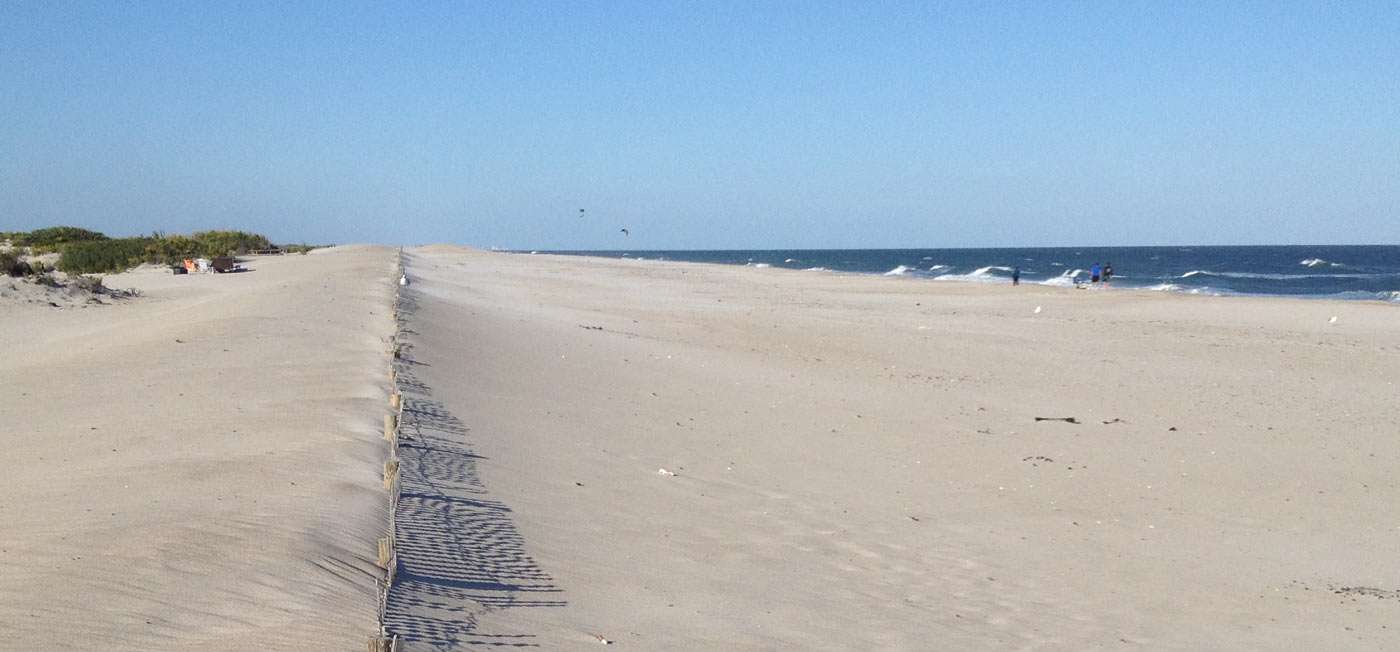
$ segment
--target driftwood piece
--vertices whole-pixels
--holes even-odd
[[[1038,416],[1033,418],[1036,422],[1047,421],[1061,421],[1072,424],[1077,424],[1082,423],[1075,417],[1042,417]]]

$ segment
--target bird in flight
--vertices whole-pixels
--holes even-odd
[[[627,228],[623,228],[619,231],[625,236],[629,236],[630,234],[629,230]]]

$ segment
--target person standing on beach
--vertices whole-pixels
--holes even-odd
[[[1095,284],[1099,282],[1101,277],[1101,268],[1100,264],[1096,262],[1091,266],[1090,273],[1090,279],[1091,283]]]
[[[1113,270],[1111,262],[1106,262],[1103,268],[1102,273],[1102,282],[1106,285],[1108,284],[1113,274]]]
[[[1013,286],[1019,285],[1021,271],[1019,267],[1015,267],[1013,270],[1012,275]]]

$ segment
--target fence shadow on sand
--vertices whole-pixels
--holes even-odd
[[[448,650],[479,646],[539,647],[534,635],[523,632],[486,632],[478,630],[478,617],[486,612],[517,608],[566,606],[561,590],[527,553],[506,505],[490,497],[477,472],[479,457],[468,445],[468,428],[441,403],[433,399],[431,390],[416,373],[425,364],[414,359],[412,344],[406,344],[396,364],[403,405],[399,426],[400,493],[396,508],[398,569],[387,597],[384,625],[388,634],[398,635],[410,649]]]

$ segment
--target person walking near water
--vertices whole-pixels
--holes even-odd
[[[1019,267],[1015,267],[1013,270],[1012,275],[1013,286],[1019,285],[1021,271]]]
[[[1106,262],[1103,268],[1102,273],[1102,282],[1106,285],[1108,284],[1113,274],[1113,270],[1111,262]]]
[[[1099,282],[1101,277],[1101,268],[1100,264],[1096,262],[1091,266],[1090,273],[1090,282],[1095,284]]]

